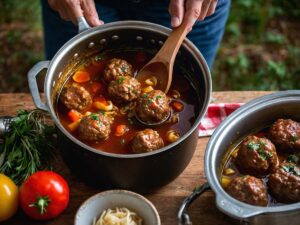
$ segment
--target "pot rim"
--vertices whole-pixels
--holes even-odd
[[[73,136],[62,126],[57,117],[52,104],[51,103],[51,88],[52,88],[50,80],[51,78],[50,74],[53,74],[55,69],[55,65],[59,63],[65,53],[85,39],[103,32],[111,31],[121,29],[139,29],[142,31],[154,31],[166,36],[170,35],[171,29],[165,27],[160,25],[148,22],[126,20],[128,21],[121,21],[109,23],[83,31],[71,39],[61,47],[51,61],[45,79],[44,86],[46,101],[50,114],[57,127],[71,140],[78,145],[94,153],[109,157],[131,159],[136,158],[147,157],[161,153],[173,148],[175,146],[186,139],[196,129],[197,129],[200,122],[207,110],[212,90],[211,78],[208,66],[203,56],[194,44],[186,38],[183,42],[182,47],[185,47],[200,63],[200,65],[204,79],[206,90],[203,100],[203,106],[200,110],[196,119],[192,127],[180,138],[175,142],[168,145],[158,150],[146,153],[132,154],[121,154],[111,153],[95,149],[78,140]]]
[[[216,203],[219,209],[224,212],[236,218],[246,218],[260,214],[292,211],[300,209],[300,203],[295,203],[277,206],[265,207],[255,206],[241,202],[232,197],[222,188],[218,176],[219,178],[218,172],[214,169],[215,165],[213,164],[218,153],[218,148],[219,144],[222,140],[222,136],[226,136],[226,131],[230,129],[230,125],[235,121],[242,119],[241,116],[252,113],[257,110],[262,109],[271,105],[274,103],[286,102],[289,98],[290,101],[300,101],[300,90],[289,90],[287,91],[282,91],[275,93],[269,94],[253,100],[249,102],[242,106],[234,112],[221,123],[215,131],[209,141],[206,148],[205,157],[205,174],[210,185],[216,195]]]

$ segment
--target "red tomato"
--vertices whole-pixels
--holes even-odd
[[[45,220],[53,218],[57,216],[65,209],[68,204],[69,200],[69,188],[67,182],[58,174],[54,172],[50,171],[40,171],[35,173],[25,180],[20,189],[19,196],[20,204],[25,213],[30,217],[37,220]]]

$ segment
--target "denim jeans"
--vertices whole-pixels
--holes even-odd
[[[99,1],[95,0],[96,6],[100,19],[104,21],[105,23],[122,20],[141,20],[156,23],[170,28],[170,23],[171,19],[168,10],[169,1],[165,0],[105,0]],[[203,21],[196,22],[192,31],[188,34],[188,38],[195,44],[203,55],[209,67],[211,68],[213,64],[219,45],[223,36],[225,26],[229,12],[230,4],[230,0],[219,0],[215,13],[207,18]],[[46,58],[51,59],[63,44],[76,35],[78,31],[76,26],[73,23],[62,20],[57,12],[50,8],[46,0],[41,0],[42,4],[43,20],[44,29],[45,47]]]

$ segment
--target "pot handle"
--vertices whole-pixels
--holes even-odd
[[[47,106],[41,99],[38,87],[36,77],[44,68],[48,69],[50,62],[51,61],[41,61],[36,64],[29,70],[28,75],[28,79],[29,87],[34,103],[37,108],[46,111],[48,111],[48,107]]]
[[[208,183],[207,182],[201,186],[194,189],[191,195],[184,199],[179,209],[178,216],[178,224],[181,225],[192,225],[192,223],[190,219],[189,210],[188,212],[189,207],[195,199],[196,199],[202,194],[208,190],[210,190],[210,187]]]
[[[0,138],[4,137],[4,134],[8,132],[10,127],[11,122],[15,119],[14,118],[10,116],[1,116],[0,119]],[[1,166],[1,161],[0,164]]]
[[[234,218],[235,218],[239,219],[241,224],[248,224],[249,217],[250,218],[260,214],[264,213],[264,212],[263,208],[262,210],[252,209],[247,206],[245,206],[243,207],[237,204],[233,204],[232,202],[227,200],[222,196],[220,194],[216,194],[216,204],[218,209],[224,213]]]
[[[79,33],[80,33],[84,31],[89,29],[90,28],[91,28],[84,17],[85,16],[81,16],[77,18],[78,32]]]

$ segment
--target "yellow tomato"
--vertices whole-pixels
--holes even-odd
[[[18,207],[18,188],[11,179],[3,174],[0,174],[0,222],[8,219],[13,216],[16,212]]]

